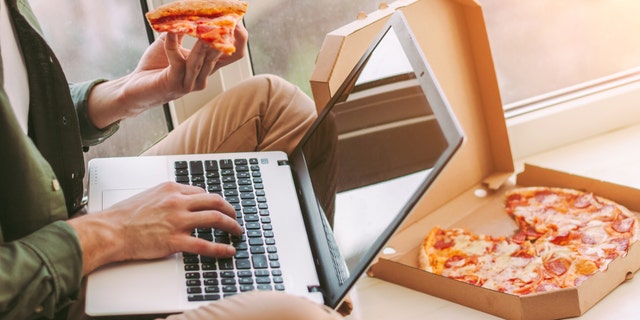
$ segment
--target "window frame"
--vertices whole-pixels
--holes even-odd
[[[612,76],[596,80],[548,94],[542,99],[533,99],[505,106],[505,114],[512,152],[515,159],[519,159],[627,127],[640,123],[640,109],[637,105],[640,101],[640,68],[635,68]]]

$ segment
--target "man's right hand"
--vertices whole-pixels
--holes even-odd
[[[178,252],[186,251],[207,256],[227,257],[235,255],[235,250],[231,245],[214,243],[209,241],[192,237],[190,232],[199,227],[210,227],[226,231],[233,235],[242,235],[242,227],[237,223],[235,209],[218,194],[207,194],[202,188],[169,182],[142,192],[99,213],[89,214],[67,221],[77,232],[83,252],[83,274],[88,274],[96,268],[109,263],[118,261],[160,258]]]

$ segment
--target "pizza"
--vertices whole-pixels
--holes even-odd
[[[186,34],[204,40],[218,50],[225,54],[230,55],[236,51],[235,44],[234,29],[246,12],[247,8],[247,2],[236,0],[179,0],[160,6],[153,10],[146,13],[146,18],[153,29],[159,32],[169,32],[179,34]]]
[[[612,201],[587,192],[563,188],[537,187],[515,188],[505,194],[505,213],[514,219],[519,228],[512,237],[498,237],[477,234],[461,228],[443,229],[435,226],[428,234],[420,247],[419,267],[423,270],[497,291],[519,295],[523,295],[577,286],[595,273],[606,270],[609,263],[618,257],[625,256],[631,244],[639,239],[640,224],[636,216],[625,207]]]

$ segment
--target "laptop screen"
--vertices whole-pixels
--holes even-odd
[[[300,194],[313,193],[315,197],[305,197],[303,206],[313,247],[316,255],[318,268],[327,305],[335,307],[375,257],[462,142],[463,136],[432,71],[414,38],[402,14],[399,10],[391,18],[343,84],[320,114],[320,120],[303,140],[301,146],[291,157],[296,178],[300,187],[306,190]]]

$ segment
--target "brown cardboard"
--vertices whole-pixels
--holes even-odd
[[[411,239],[416,235],[423,237],[435,225],[429,217],[433,215],[444,215],[448,212],[463,211],[463,217],[456,221],[440,221],[443,227],[463,227],[478,233],[510,235],[517,229],[514,222],[504,212],[502,202],[504,193],[512,188],[522,186],[544,186],[565,187],[594,192],[619,203],[637,213],[640,209],[640,190],[610,183],[526,164],[525,170],[517,176],[516,183],[506,183],[501,189],[491,193],[486,198],[478,198],[473,189],[468,190],[455,199],[431,213],[393,237],[388,246],[396,249],[397,254],[381,256],[369,271],[370,275],[508,319],[555,319],[578,316],[584,313],[620,284],[632,276],[640,267],[640,244],[636,243],[631,246],[627,256],[616,259],[609,266],[607,271],[596,274],[577,287],[553,292],[521,296],[505,294],[464,283],[422,271],[418,267],[417,257],[419,248],[416,243],[408,243],[406,239]]]
[[[312,89],[317,106],[323,107],[394,10],[402,10],[433,69],[466,136],[464,144],[415,207],[399,232],[387,244],[395,250],[395,254],[381,255],[368,271],[370,275],[508,319],[555,319],[581,315],[640,268],[640,244],[631,245],[629,254],[612,262],[606,272],[598,273],[576,288],[520,297],[478,287],[419,270],[417,266],[418,247],[429,230],[437,225],[445,228],[459,226],[475,232],[496,235],[511,235],[518,227],[503,211],[502,202],[505,191],[520,185],[544,185],[588,190],[622,204],[636,212],[640,211],[640,191],[626,187],[529,165],[514,182],[514,168],[498,86],[480,4],[472,0],[401,0],[330,33],[321,49],[311,81]],[[487,192],[486,197],[477,197],[476,192],[479,188]]]

